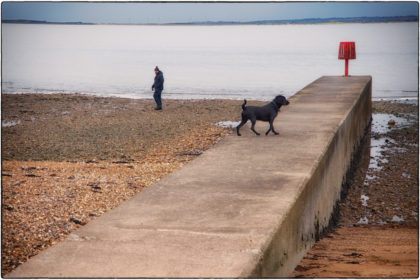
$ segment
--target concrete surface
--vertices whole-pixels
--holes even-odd
[[[357,147],[371,118],[371,76],[353,76],[349,77],[322,77],[306,87],[290,99],[290,105],[282,108],[274,124],[280,135],[256,136],[249,129],[248,124],[241,129],[242,137],[234,135],[227,137],[193,161],[89,224],[75,231],[64,241],[42,252],[19,267],[6,277],[160,277],[231,278],[288,276],[314,242],[318,234],[327,225],[335,204],[340,195],[341,184],[349,166],[352,154]],[[257,122],[256,130],[263,133],[268,129],[268,123]]]

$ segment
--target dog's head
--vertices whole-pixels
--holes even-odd
[[[283,105],[288,105],[289,103],[289,102],[285,97],[281,95],[277,95],[273,101],[274,102],[276,103],[278,107],[281,107]]]

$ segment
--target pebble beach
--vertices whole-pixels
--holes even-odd
[[[74,94],[2,94],[2,277],[29,258],[65,238],[73,230],[84,225],[150,186],[155,182],[197,157],[227,135],[234,132],[231,128],[216,124],[240,121],[241,100],[164,100],[162,112],[153,110],[155,105],[153,99],[106,98]],[[380,133],[374,128],[367,137],[367,151],[363,153],[348,189],[348,194],[340,203],[340,227],[386,226],[418,228],[418,105],[380,101],[373,102],[374,114],[392,114],[397,122],[385,125],[388,129]],[[371,156],[370,147],[376,140],[383,140],[385,147],[376,158]],[[260,105],[266,102],[250,101],[248,105]],[[400,124],[398,117],[408,121]]]
[[[164,100],[163,111],[154,111],[155,104],[152,99],[101,98],[92,96],[59,94],[48,95],[28,94],[2,94],[2,276],[46,248],[64,239],[74,229],[84,225],[195,158],[233,130],[217,124],[218,122],[239,121],[242,101],[224,100]],[[259,106],[263,102],[249,102]]]

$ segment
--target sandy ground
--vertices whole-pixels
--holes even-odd
[[[54,95],[2,95],[2,276],[9,272],[32,256],[65,238],[74,229],[84,225],[198,156],[232,130],[214,125],[221,121],[239,121],[242,102],[229,100],[204,100],[198,101],[164,100],[164,111],[154,111],[154,101],[58,94]],[[336,233],[337,237],[324,239],[320,242],[358,236],[353,230],[364,230],[363,236],[378,236],[369,226],[386,223],[387,229],[380,229],[386,236],[372,250],[388,244],[387,238],[395,241],[395,230],[407,230],[404,235],[417,234],[418,192],[418,128],[414,125],[392,131],[388,142],[395,147],[384,152],[388,162],[380,161],[381,170],[367,170],[370,157],[360,160],[360,167],[350,184],[348,195],[340,204],[341,212],[340,227]],[[419,108],[408,105],[374,102],[376,112],[403,114],[417,112]],[[309,277],[322,277],[322,269],[313,269],[313,264],[302,263],[295,272],[294,276]],[[371,256],[361,246],[361,250],[350,244],[352,250],[339,252],[334,249],[323,253],[309,253],[307,256],[356,253]],[[410,257],[415,244],[409,248],[403,243],[391,250],[398,255],[410,251]],[[362,193],[369,197],[367,206],[363,206],[360,198]],[[365,217],[370,221],[368,225],[359,224]],[[365,184],[365,172],[373,179]],[[404,261],[397,268],[407,268]],[[372,139],[383,136],[372,133]],[[395,216],[404,221],[393,222]],[[250,105],[258,105],[262,102],[250,102]],[[359,276],[349,272],[348,276],[355,277]],[[349,230],[348,234],[341,230]]]
[[[304,260],[300,263],[293,273],[291,277],[320,278],[418,278],[418,228],[397,228],[377,227],[355,228],[344,227],[336,229],[335,232],[320,240],[306,256]]]

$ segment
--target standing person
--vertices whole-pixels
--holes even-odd
[[[164,79],[162,71],[159,70],[158,66],[156,66],[154,70],[154,71],[156,75],[154,79],[154,82],[152,86],[152,91],[154,91],[154,95],[153,96],[157,105],[158,106],[154,109],[157,110],[162,110],[162,106],[161,95],[163,89]]]

